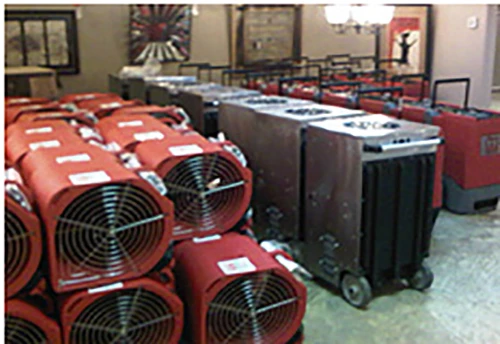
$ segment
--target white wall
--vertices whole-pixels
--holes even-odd
[[[432,67],[433,79],[460,77],[471,77],[471,83],[470,106],[489,107],[491,100],[491,90],[493,79],[496,31],[496,6],[492,5],[435,5],[433,9],[434,35],[433,49],[433,62]],[[446,87],[438,95],[440,99],[458,102],[463,98],[463,88],[455,87]],[[476,16],[479,20],[479,27],[474,30],[467,28],[467,17]]]

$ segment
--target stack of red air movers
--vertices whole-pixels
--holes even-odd
[[[42,100],[15,102],[7,100],[6,113],[11,114],[6,133],[6,215],[6,341],[10,343],[99,343],[103,342],[164,343],[178,343],[182,333],[184,312],[182,303],[174,291],[172,236],[174,221],[174,210],[172,202],[164,196],[161,180],[154,171],[144,168],[138,171],[125,164],[113,149],[109,148],[93,126],[104,108],[95,103],[85,110],[82,104],[100,97],[103,102],[120,102],[120,106],[111,106],[104,116],[128,106],[115,96],[94,94],[66,97],[64,103],[53,102],[40,104]]]
[[[96,126],[107,145],[112,145],[117,149],[116,154],[126,166],[141,174],[143,170],[152,170],[160,177],[165,199],[174,202],[174,221],[173,230],[175,266],[174,270],[177,281],[177,289],[184,302],[186,311],[185,340],[191,343],[290,342],[299,330],[305,309],[306,295],[304,286],[294,278],[292,274],[269,253],[262,249],[252,236],[249,226],[251,222],[249,207],[252,189],[252,175],[240,150],[222,136],[212,139],[207,139],[187,127],[170,126],[140,111],[115,113],[100,120]],[[234,313],[225,313],[224,308],[235,309]],[[248,292],[247,300],[238,299]]]

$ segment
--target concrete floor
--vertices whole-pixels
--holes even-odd
[[[366,310],[358,310],[347,304],[335,290],[330,291],[311,281],[306,282],[308,289],[308,306],[304,321],[305,331],[305,343],[364,343],[468,343],[500,343],[500,208],[495,211],[484,215],[462,216],[442,211],[435,225],[430,256],[427,261],[435,275],[432,287],[424,293],[408,289],[386,291],[373,299]]]

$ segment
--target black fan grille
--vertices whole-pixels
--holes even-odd
[[[272,105],[277,104],[283,104],[288,103],[288,100],[284,99],[270,98],[257,98],[255,99],[248,99],[246,102],[246,103],[251,104],[255,104],[257,105],[262,104],[266,105],[268,104]]]
[[[33,234],[32,232],[28,232],[22,221],[13,213],[6,208],[5,218],[6,222],[5,226],[6,234],[5,246],[6,256],[6,267],[7,285],[11,284],[21,275],[29,261],[30,257],[31,247],[30,238]]]
[[[201,231],[219,228],[240,209],[245,193],[244,186],[245,182],[239,168],[232,162],[218,154],[206,154],[208,155],[194,156],[182,161],[173,168],[164,178],[164,182],[169,191],[167,196],[175,203],[175,215],[176,221],[187,223]]]
[[[322,115],[330,113],[331,112],[325,109],[313,108],[295,108],[293,109],[289,109],[285,110],[285,112],[291,114],[299,116],[313,116]]]
[[[236,343],[247,342],[267,344],[266,343],[282,342],[290,338],[282,338],[299,313],[298,297],[295,293],[290,283],[274,273],[257,273],[236,279],[221,290],[210,304],[206,321],[207,329],[207,339],[209,343]]]
[[[75,322],[71,324],[70,342],[75,344],[100,343],[143,343],[147,344],[168,343],[175,329],[175,315],[166,301],[159,296],[147,290],[139,288],[112,292],[94,301],[79,314]]]
[[[163,219],[166,215],[162,213],[158,203],[145,191],[129,184],[110,184],[91,189],[80,195],[68,205],[57,219],[56,234],[56,247],[60,270],[63,276],[75,280],[89,278],[90,273],[92,278],[115,276],[129,271],[140,272],[138,267],[150,258],[160,244],[165,230]],[[60,280],[59,284],[64,284],[66,280]]]
[[[49,344],[44,332],[37,326],[32,323],[21,318],[7,315],[5,325],[6,329],[5,336],[5,342],[9,344]]]

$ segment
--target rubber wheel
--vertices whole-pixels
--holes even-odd
[[[358,277],[348,273],[343,276],[341,283],[341,291],[344,298],[347,302],[353,306],[358,308],[362,308],[366,307],[372,298],[372,294],[371,287],[368,281],[365,277]]]
[[[434,277],[432,272],[428,266],[424,264],[423,264],[420,269],[416,272],[412,278],[408,281],[411,288],[417,290],[422,291],[427,289],[432,285]]]

